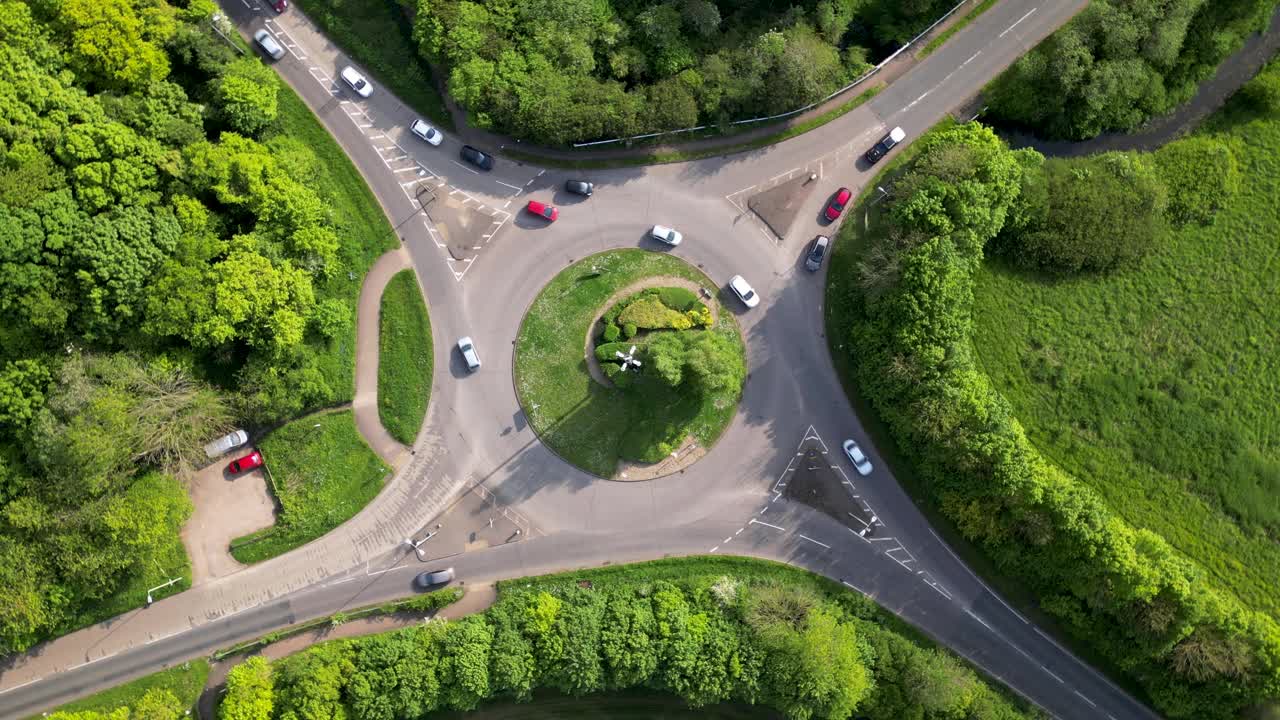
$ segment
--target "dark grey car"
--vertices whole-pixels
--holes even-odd
[[[463,160],[474,165],[479,168],[488,171],[494,167],[494,158],[490,155],[470,145],[464,145],[461,149],[460,154]]]
[[[565,190],[571,193],[589,197],[593,194],[593,184],[589,182],[581,180],[568,180],[565,184]]]
[[[441,570],[421,573],[414,579],[417,586],[421,588],[428,588],[445,585],[452,581],[455,576],[454,569],[452,567]]]
[[[808,270],[812,272],[819,270],[825,258],[830,242],[830,237],[823,235],[818,235],[814,240],[806,257],[805,265]]]

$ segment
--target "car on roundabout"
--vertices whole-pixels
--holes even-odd
[[[837,220],[852,197],[851,191],[847,188],[841,187],[830,199],[824,211],[824,217],[829,222]]]
[[[868,476],[872,472],[873,467],[869,459],[855,441],[851,439],[846,439],[843,444],[843,450],[846,456],[850,461],[861,476]]]
[[[446,585],[455,579],[455,573],[454,568],[451,567],[441,570],[425,572],[417,575],[414,582],[421,589],[429,589]]]
[[[593,183],[582,180],[567,180],[564,187],[567,192],[579,195],[586,197],[590,197],[593,193],[594,187]]]
[[[545,219],[548,223],[558,220],[558,208],[539,201],[530,200],[526,206],[526,211],[531,214]]]
[[[805,261],[806,269],[811,272],[815,272],[819,270],[825,258],[830,242],[830,237],[823,235],[817,235],[813,241]]]
[[[477,371],[481,368],[481,363],[472,338],[468,336],[464,336],[457,341],[457,347],[465,362],[469,372],[473,373]]]
[[[352,66],[346,66],[340,71],[340,76],[343,81],[347,85],[362,98],[366,98],[370,97],[373,91],[373,87],[363,75]]]
[[[650,235],[653,239],[673,247],[680,245],[683,239],[682,233],[672,228],[661,225],[654,225],[651,230]]]
[[[755,308],[759,303],[759,296],[745,279],[742,275],[736,275],[729,281],[729,287],[747,308]]]
[[[460,155],[463,160],[483,170],[488,171],[494,167],[494,157],[470,145],[464,145],[460,151]]]
[[[443,140],[443,134],[431,125],[421,119],[415,119],[409,128],[412,134],[433,146],[439,146]]]

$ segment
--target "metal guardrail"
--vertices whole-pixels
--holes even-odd
[[[960,0],[960,2],[901,47],[864,74],[845,86],[816,101],[798,109],[778,114],[729,122],[728,125],[735,126],[781,119],[808,111],[856,87],[882,70],[886,65],[912,46],[965,5],[978,0]],[[695,127],[617,138],[571,144],[575,148],[582,148],[622,142],[628,142],[668,135],[699,131],[713,127],[713,125],[701,125]]]

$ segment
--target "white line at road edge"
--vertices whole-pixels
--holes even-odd
[[[26,682],[0,691],[0,695],[19,689],[26,686],[40,681],[45,678],[36,678]]]
[[[1015,22],[1004,31],[1000,33],[998,37],[1002,38],[1035,12],[1038,8],[1034,7],[1023,15],[1020,19]]]

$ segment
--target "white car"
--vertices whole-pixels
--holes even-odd
[[[248,439],[247,433],[243,429],[238,429],[205,445],[204,450],[207,456],[212,459],[220,456],[232,450],[245,444]]]
[[[458,339],[457,346],[470,372],[477,372],[481,367],[481,362],[479,358],[473,342],[471,338],[469,336]]]
[[[268,31],[264,29],[260,29],[254,33],[254,39],[268,56],[276,60],[281,59],[285,54],[285,50],[273,35]]]
[[[753,308],[757,306],[759,302],[759,296],[741,275],[736,275],[729,281],[729,287],[739,298],[747,308]]]
[[[410,126],[411,132],[418,137],[428,143],[434,146],[439,146],[443,140],[443,134],[432,126],[421,119],[416,119]]]
[[[843,448],[844,452],[859,474],[863,476],[867,476],[872,472],[873,467],[870,461],[855,441],[848,439],[843,444]]]
[[[681,233],[672,228],[660,225],[654,225],[651,231],[651,237],[670,246],[678,246],[682,241],[683,237]]]
[[[373,87],[360,72],[356,70],[351,66],[346,66],[341,70],[340,75],[343,81],[355,91],[359,95],[364,98],[370,97],[373,91]]]

